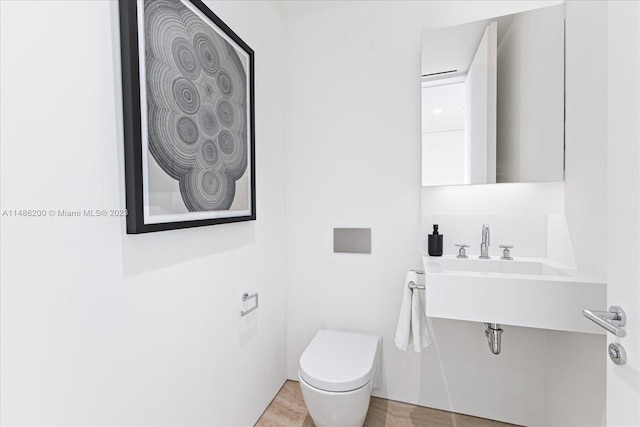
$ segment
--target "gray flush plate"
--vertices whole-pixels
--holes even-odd
[[[371,254],[371,228],[334,228],[334,253],[358,253]]]

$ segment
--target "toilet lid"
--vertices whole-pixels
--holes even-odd
[[[379,342],[379,337],[346,332],[320,330],[305,350],[300,358],[299,371],[303,380],[312,386],[322,390],[341,392],[355,390],[367,384],[372,379]]]

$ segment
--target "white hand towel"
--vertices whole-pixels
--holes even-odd
[[[424,348],[430,345],[432,341],[428,330],[425,311],[424,290],[415,289],[413,290],[409,288],[409,283],[424,284],[424,275],[410,270],[406,276],[403,293],[403,300],[401,306],[395,339],[396,346],[400,349],[406,351],[412,341],[414,346],[414,351],[419,352]]]
[[[408,286],[408,282],[406,282],[404,286],[403,295],[397,327],[395,341],[396,346],[401,350],[406,351],[411,339],[411,310],[412,306],[411,302],[412,298],[412,291]]]
[[[419,352],[424,348],[429,346],[432,342],[428,328],[425,310],[425,290],[414,289],[412,293],[412,301],[411,326],[413,343],[415,352]]]

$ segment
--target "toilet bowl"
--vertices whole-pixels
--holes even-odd
[[[304,400],[310,415],[317,427],[362,427],[367,414],[372,388],[374,374],[377,368],[380,343],[380,337],[347,332],[320,330],[316,335],[300,357],[298,376]]]

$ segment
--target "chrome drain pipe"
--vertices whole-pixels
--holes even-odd
[[[490,351],[494,354],[500,354],[501,350],[501,336],[503,331],[500,326],[500,324],[494,323],[485,323],[485,333]]]

